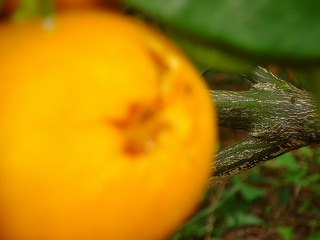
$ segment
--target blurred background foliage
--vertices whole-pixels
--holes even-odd
[[[208,190],[205,201],[196,214],[191,219],[171,240],[219,240],[223,239],[228,240],[240,239],[251,240],[267,240],[271,239],[276,240],[315,240],[320,239],[320,174],[319,170],[320,164],[320,148],[312,146],[304,148],[281,156],[274,160],[253,169],[243,174],[233,177],[223,185],[219,185],[212,189]]]

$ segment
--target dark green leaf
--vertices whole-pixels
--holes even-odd
[[[200,70],[206,70],[209,68],[213,68],[221,70],[219,71],[232,72],[248,72],[254,67],[254,63],[250,62],[244,58],[231,53],[227,52],[215,47],[212,47],[193,41],[192,40],[181,36],[171,31],[168,31],[169,36],[177,43],[194,62]]]
[[[283,186],[278,189],[278,202],[282,204],[286,204],[291,200],[293,192],[292,194],[292,192],[291,188],[288,186]]]
[[[307,240],[319,240],[320,238],[320,231],[316,231],[316,232],[311,233],[308,238]]]
[[[242,0],[226,0],[222,1],[214,0],[155,0],[151,1],[141,0],[126,0],[126,2],[152,17],[165,26],[170,28],[184,37],[208,47],[217,47],[224,50],[235,52],[244,57],[250,56],[265,61],[267,58],[275,61],[280,60],[288,62],[315,61],[319,61],[320,57],[320,19],[319,14],[320,2],[316,0],[305,1],[295,0],[262,0],[258,1]]]

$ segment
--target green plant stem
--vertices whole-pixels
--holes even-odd
[[[293,150],[312,144],[320,143],[320,126],[318,121],[317,106],[315,98],[308,92],[301,90],[282,80],[264,68],[259,67],[250,74],[242,77],[251,83],[251,88],[247,91],[239,91],[241,92],[213,90],[211,91],[213,99],[217,107],[219,123],[220,126],[244,130],[249,131],[249,136],[235,144],[224,149],[217,154],[215,163],[212,169],[212,173],[211,184],[216,184],[225,178],[240,173],[261,163]]]

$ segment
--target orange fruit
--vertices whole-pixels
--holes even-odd
[[[0,211],[0,240],[126,240],[130,239],[149,240],[163,240],[169,237],[190,215],[200,201],[207,184],[216,140],[215,112],[206,87],[196,70],[179,50],[163,36],[142,23],[117,13],[92,11],[58,13],[54,18],[29,22],[17,25],[0,23]]]

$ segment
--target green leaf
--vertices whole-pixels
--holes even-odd
[[[229,200],[235,197],[237,193],[238,193],[240,188],[240,184],[241,184],[238,178],[238,176],[234,176],[231,178],[233,185],[232,183],[231,187],[225,190],[224,191],[222,196],[219,202],[217,207],[221,206],[223,204]]]
[[[314,155],[313,151],[310,146],[305,147],[301,148],[298,150],[302,155],[302,156],[308,159],[309,159]]]
[[[125,0],[130,5],[141,10],[146,14],[151,16],[163,25],[170,28],[184,37],[206,46],[222,49],[226,51],[236,52],[239,56],[252,58],[264,62],[268,59],[274,61],[282,61],[296,63],[300,63],[304,61],[320,61],[320,33],[319,29],[320,23],[319,13],[320,2],[316,0],[305,1],[295,0],[263,0],[259,1],[243,0],[226,0],[222,1],[214,0],[155,0],[151,1],[141,0]]]
[[[275,161],[279,167],[283,167],[287,169],[292,171],[300,169],[299,165],[298,164],[296,159],[292,153],[288,153],[283,155],[282,155],[276,158]]]
[[[254,215],[245,213],[246,212],[239,211],[232,215],[228,215],[227,218],[226,217],[228,227],[235,227],[244,226],[255,225],[259,225],[263,224],[263,220],[260,218]]]
[[[303,169],[291,171],[287,171],[283,173],[283,177],[287,182],[292,183],[293,183],[299,186],[303,186],[304,182],[303,180],[305,179],[308,172],[308,170],[307,168],[303,168]]]
[[[309,175],[305,177],[303,177],[302,181],[299,183],[300,185],[305,187],[309,186],[309,187],[313,184],[315,184],[317,187],[320,179],[320,174],[318,173],[315,174]]]
[[[307,239],[308,240],[319,240],[320,238],[320,231],[316,231],[316,232],[311,233]]]
[[[192,40],[175,33],[169,30],[167,32],[171,38],[175,41],[194,62],[200,70],[206,70],[209,68],[213,68],[221,70],[219,71],[232,72],[249,72],[255,65],[254,63],[249,61],[244,58],[218,48],[205,45]]]
[[[293,231],[292,227],[288,226],[280,226],[276,228],[277,233],[281,236],[283,240],[293,240]]]
[[[259,198],[263,197],[265,194],[265,190],[253,187],[252,187],[248,185],[243,184],[240,189],[240,192],[242,196],[246,201],[250,202]]]
[[[292,192],[291,188],[288,186],[282,186],[278,189],[277,193],[278,191],[278,202],[282,204],[286,204],[291,200],[293,192],[292,194]]]

